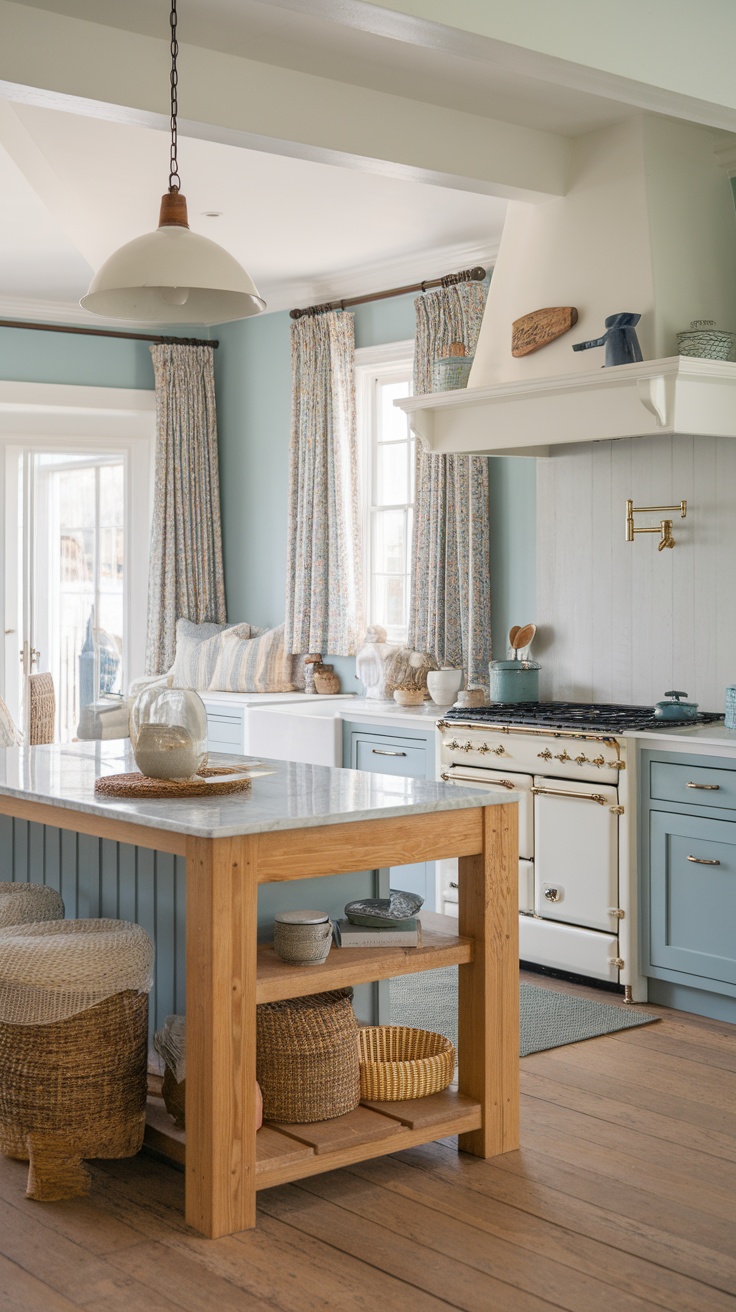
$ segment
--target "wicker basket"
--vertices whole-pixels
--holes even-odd
[[[332,1119],[355,1109],[360,1101],[360,1076],[358,1060],[357,1022],[351,1004],[353,990],[349,988],[315,995],[259,1005],[257,1009],[257,1079],[262,1090],[264,1119],[285,1123],[307,1123]]]
[[[442,1035],[425,1030],[398,1026],[379,1026],[359,1028],[360,1073],[361,1099],[375,1101],[393,1101],[418,1098],[439,1092],[449,1085],[453,1077],[455,1066],[455,1052],[451,1042]]]
[[[87,1194],[91,1179],[81,1159],[126,1157],[136,1154],[142,1145],[145,1123],[148,995],[129,990],[105,999],[94,1007],[63,1020],[44,1025],[0,1025],[0,1152],[30,1162],[26,1195],[45,1202]]]

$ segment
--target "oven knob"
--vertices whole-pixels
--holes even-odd
[[[577,765],[581,766],[586,763],[588,763],[588,759],[583,753],[575,758]]]
[[[507,754],[505,748],[502,746],[498,746],[497,748],[491,749],[493,753],[498,756],[502,756]]]
[[[561,754],[556,754],[555,759],[563,763],[568,761],[572,759],[565,749]]]
[[[558,888],[549,886],[544,889],[544,898],[550,902],[558,902],[562,900],[562,891]]]
[[[453,740],[444,744],[448,750],[457,750],[460,746],[457,740]]]
[[[471,741],[467,741],[461,745],[461,750],[467,753],[473,750],[473,744]]]
[[[488,753],[491,750],[486,742],[483,742],[478,749],[479,754],[483,755]]]
[[[590,763],[597,767],[605,766],[605,759],[601,754],[595,758],[592,759]]]
[[[552,760],[552,755],[551,751],[546,747],[544,750],[538,753],[538,757],[547,761]]]

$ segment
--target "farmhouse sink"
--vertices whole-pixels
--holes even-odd
[[[267,708],[250,707],[248,714],[248,754],[310,764],[338,767],[342,766],[342,720],[339,712],[348,697],[334,697],[316,696],[302,702],[271,706]]]

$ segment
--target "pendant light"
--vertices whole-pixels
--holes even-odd
[[[162,197],[158,229],[127,243],[111,255],[94,276],[87,293],[80,302],[85,309],[109,319],[142,321],[166,324],[183,323],[208,325],[246,318],[267,308],[249,275],[235,259],[218,244],[189,230],[186,201],[180,190],[177,153],[177,57],[178,53],[176,0],[171,0],[170,26],[171,30],[171,134],[169,191]]]

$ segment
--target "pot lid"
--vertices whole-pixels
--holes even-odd
[[[682,700],[687,698],[687,692],[672,690],[665,693],[665,700],[658,701],[655,705],[656,707],[689,708],[697,709],[698,703]]]
[[[325,912],[317,910],[289,910],[276,913],[274,918],[276,922],[287,924],[306,925],[324,923],[328,920],[328,916]]]

